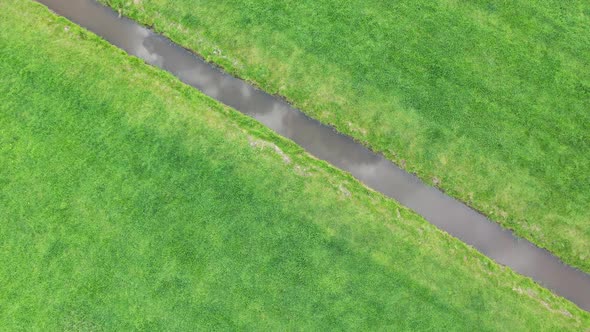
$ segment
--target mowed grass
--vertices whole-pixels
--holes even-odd
[[[165,73],[148,66],[31,1],[7,0],[0,2],[0,295],[0,330],[177,330],[212,329],[307,330],[360,329],[417,330],[581,330],[590,327],[590,315],[528,280],[496,264],[393,202],[359,184],[354,179],[305,154],[301,149],[248,118],[217,103]]]
[[[590,272],[590,63],[590,1],[466,1],[300,0],[296,1],[254,0],[223,1],[215,0],[100,0],[160,31],[235,74],[254,82],[269,92],[283,95],[305,112],[380,151],[403,167],[465,202],[524,237],[555,253],[568,263]]]

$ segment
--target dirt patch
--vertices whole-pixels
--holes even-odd
[[[433,184],[437,187],[439,187],[441,183],[441,180],[437,177],[433,177],[432,182],[433,180]]]
[[[292,163],[290,157],[286,154],[275,144],[274,143],[262,140],[257,140],[249,136],[248,141],[249,139],[250,146],[255,147],[262,148],[260,149],[269,148],[275,151],[283,160],[286,164]]]
[[[300,165],[295,165],[294,169],[295,173],[301,176],[308,177],[306,176],[311,176],[311,174],[308,168],[303,167]]]
[[[342,184],[341,186],[340,184],[339,189],[343,194],[345,197],[349,197],[351,196],[351,192],[345,187]]]
[[[539,297],[537,292],[533,290],[529,289],[523,289],[519,287],[516,287],[512,289],[519,294],[525,295],[537,301],[541,304],[549,311],[553,313],[559,313],[567,317],[573,317],[573,316],[568,310],[564,309],[555,309],[551,307],[548,303],[541,299]]]

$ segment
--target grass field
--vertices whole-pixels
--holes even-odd
[[[247,117],[222,106],[166,74],[128,56],[89,33],[28,0],[7,0],[0,2],[0,241],[0,330],[188,330],[198,326],[207,329],[326,329],[581,330],[590,327],[590,316],[567,301],[491,261],[391,201],[367,189],[348,176],[311,157]]]
[[[569,263],[590,272],[590,111],[590,2],[577,0],[566,3],[559,1],[440,1],[326,0],[275,1],[271,0],[207,1],[181,0],[101,0],[194,50],[233,73],[254,82],[269,92],[281,94],[310,115],[365,143],[428,182],[438,186],[524,237],[553,252]]]

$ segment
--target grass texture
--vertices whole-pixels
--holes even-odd
[[[169,75],[127,55],[88,32],[29,0],[4,0],[0,4],[0,231],[0,330],[192,330],[196,327],[206,330],[341,330],[583,330],[590,327],[590,316],[567,301],[493,262],[392,201],[364,187],[351,177],[309,156],[293,143],[279,137],[251,119],[221,105]]]

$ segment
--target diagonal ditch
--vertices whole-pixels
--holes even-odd
[[[343,135],[296,110],[280,98],[258,90],[248,83],[229,75],[166,38],[138,24],[91,0],[36,0],[55,12],[90,30],[116,46],[154,66],[161,68],[175,75],[182,81],[200,90],[211,97],[261,122],[281,135],[294,141],[314,156],[350,173],[370,188],[396,200],[418,213],[431,223],[475,248],[492,259],[534,280],[575,303],[586,311],[590,311],[590,275],[566,265],[548,251],[537,247],[528,241],[514,236],[512,232],[491,221],[481,214],[438,190],[425,184],[414,176],[404,171],[382,156],[371,151],[347,136]]]

